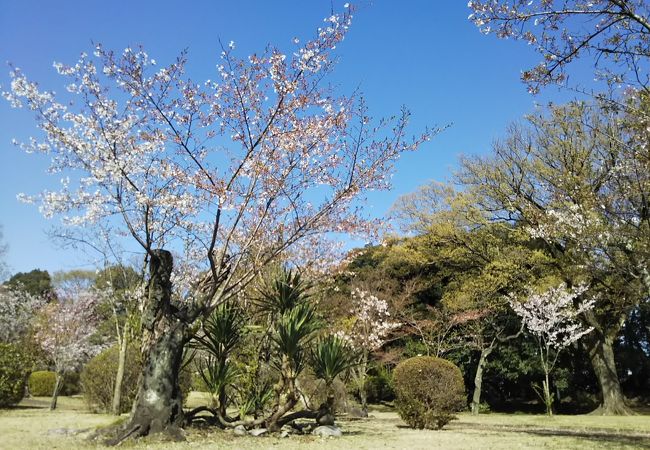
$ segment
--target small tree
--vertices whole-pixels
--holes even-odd
[[[352,347],[358,352],[359,362],[351,368],[354,381],[358,390],[363,410],[367,410],[367,394],[365,385],[368,372],[368,363],[371,352],[378,350],[386,343],[391,331],[400,326],[401,324],[392,320],[387,302],[366,291],[356,288],[351,292],[352,304],[350,311],[351,324],[347,329],[339,332],[339,336],[349,341]]]
[[[95,309],[98,302],[98,295],[96,291],[86,291],[77,294],[74,299],[64,299],[46,306],[43,310],[40,326],[36,337],[42,348],[53,362],[57,377],[50,407],[51,411],[56,408],[58,396],[66,373],[77,370],[82,363],[97,353],[103,347],[92,342],[91,338],[96,332],[96,320]]]
[[[553,396],[550,390],[550,375],[555,366],[561,351],[568,346],[576,342],[582,337],[593,330],[593,328],[584,328],[577,316],[592,309],[595,303],[594,298],[578,301],[577,299],[587,291],[587,286],[580,285],[568,290],[563,283],[559,287],[551,288],[540,294],[530,291],[528,296],[524,302],[518,301],[514,296],[510,296],[510,305],[516,314],[520,316],[525,326],[533,335],[537,341],[541,365],[545,376],[541,395],[546,407],[547,414],[552,416]]]

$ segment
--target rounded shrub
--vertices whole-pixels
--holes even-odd
[[[119,357],[119,349],[116,345],[105,350],[91,359],[85,366],[80,375],[80,381],[85,400],[90,410],[96,412],[111,412],[115,380],[117,373]],[[121,405],[121,413],[129,411],[137,392],[138,379],[142,365],[142,360],[138,345],[130,345],[127,349],[126,360],[122,384]]]
[[[399,416],[411,427],[421,429],[440,429],[455,418],[454,414],[466,407],[466,397],[464,383],[461,371],[456,365],[444,359],[426,356],[417,356],[401,362],[393,371],[393,385],[396,397],[395,402]]]
[[[91,411],[98,412],[110,412],[112,407],[113,395],[119,360],[119,349],[117,345],[105,350],[90,360],[83,369],[80,375],[80,382],[86,403]],[[127,350],[120,406],[120,414],[130,410],[137,393],[138,382],[143,362],[139,343],[132,343]],[[191,389],[192,379],[190,371],[184,368],[180,373],[179,381],[184,401]]]
[[[30,370],[30,361],[18,346],[11,344],[0,344],[0,408],[12,406],[20,402],[24,395],[27,376]]]
[[[56,382],[56,374],[52,371],[36,371],[30,375],[28,384],[30,396],[52,396]]]

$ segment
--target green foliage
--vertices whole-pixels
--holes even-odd
[[[31,367],[31,363],[27,357],[18,346],[11,344],[0,344],[0,408],[4,408],[15,405],[22,400],[25,390],[26,379]]]
[[[84,394],[84,398],[90,410],[96,412],[109,412],[111,409],[116,376],[118,367],[119,351],[118,346],[113,346],[91,359],[82,370],[80,377],[81,384]],[[129,411],[137,393],[139,376],[142,371],[143,360],[138,343],[132,343],[127,349],[126,359],[122,384],[120,412],[125,412]],[[186,366],[179,373],[179,383],[183,399],[187,399],[187,395],[192,388],[192,375]]]
[[[411,427],[421,429],[440,429],[455,418],[454,414],[466,407],[465,389],[462,375],[459,368],[452,363],[443,359],[425,356],[421,356],[408,359],[400,363],[393,372],[397,411],[402,419]]]
[[[364,388],[366,391],[367,401],[370,403],[379,403],[385,401],[390,401],[394,399],[395,395],[393,385],[393,379],[392,370],[387,366],[383,364],[375,364],[369,369]]]
[[[85,366],[81,373],[81,383],[84,394],[84,398],[90,410],[97,412],[110,412],[111,408],[118,365],[119,355],[119,350],[118,346],[113,346],[91,359]],[[142,357],[137,345],[130,345],[127,350],[126,360],[122,388],[120,412],[128,412],[137,393],[138,379],[142,366]]]
[[[303,279],[299,273],[283,268],[278,275],[267,282],[264,286],[259,289],[259,297],[257,301],[257,305],[261,312],[273,314],[283,314],[291,310],[297,306],[306,302],[309,297],[309,292],[311,285]]]
[[[52,283],[50,275],[46,270],[35,269],[27,273],[19,272],[14,275],[4,284],[12,289],[21,290],[35,296],[41,296],[47,298],[52,298],[54,294]]]
[[[275,344],[279,357],[277,362],[279,370],[283,370],[281,367],[284,357],[292,368],[294,375],[300,373],[304,368],[306,362],[305,357],[308,342],[314,337],[314,333],[321,328],[321,324],[313,308],[309,305],[305,303],[300,303],[291,309],[284,312],[280,317],[276,325],[276,329],[272,339]]]
[[[29,378],[29,391],[32,396],[52,396],[53,394],[56,383],[56,373],[52,371],[36,371],[31,374]]]
[[[332,384],[335,378],[355,365],[358,358],[354,351],[348,343],[340,337],[334,335],[330,335],[317,341],[311,353],[311,366],[317,378],[323,379],[328,386]]]

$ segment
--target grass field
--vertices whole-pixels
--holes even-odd
[[[464,413],[442,431],[414,430],[404,427],[398,416],[392,411],[371,411],[371,417],[363,420],[340,420],[338,424],[344,431],[344,437],[324,439],[312,436],[268,437],[237,437],[230,432],[211,429],[191,429],[187,431],[187,442],[179,443],[166,442],[153,438],[123,443],[121,447],[137,449],[265,449],[447,449],[587,449],[650,448],[650,416],[644,415],[624,417],[576,416],[559,416],[488,414],[476,417]],[[48,411],[49,398],[26,399],[18,408],[0,411],[0,449],[73,449],[96,448],[98,444],[86,441],[85,437],[96,427],[107,425],[115,421],[115,416],[86,413],[82,399],[63,397],[59,399],[59,409],[53,412]],[[200,402],[200,397],[193,393],[189,404]]]

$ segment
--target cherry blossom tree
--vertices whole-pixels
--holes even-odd
[[[509,301],[511,307],[520,318],[527,329],[535,338],[538,345],[540,361],[545,376],[541,396],[545,404],[547,414],[552,416],[553,397],[550,390],[550,375],[555,366],[561,351],[592,331],[593,327],[585,328],[578,316],[585,313],[593,308],[595,304],[595,298],[580,299],[589,287],[580,284],[568,290],[565,284],[558,285],[539,294],[531,290],[528,296],[523,302],[518,300],[515,296],[510,296]]]
[[[189,325],[228,299],[234,299],[266,265],[286,253],[300,254],[300,243],[324,245],[325,237],[347,232],[371,234],[377,223],[364,217],[359,202],[367,191],[389,189],[392,167],[402,152],[415,149],[432,134],[428,131],[414,138],[407,138],[408,110],[388,120],[373,121],[360,95],[338,96],[323,79],[335,67],[331,52],[345,38],[352,16],[349,9],[326,18],[314,38],[303,43],[294,39],[295,49],[288,54],[273,46],[244,58],[237,57],[234,42],[223,46],[215,80],[196,83],[185,75],[186,55],[163,67],[143,50],[127,48],[119,54],[98,45],[91,56],[83,54],[75,65],[54,64],[59,73],[69,79],[65,101],[31,81],[18,68],[12,71],[12,90],[4,95],[16,107],[25,105],[35,112],[43,137],[20,145],[27,151],[42,153],[51,157],[51,172],[63,175],[61,189],[42,193],[39,197],[20,196],[24,201],[38,201],[45,217],[60,216],[69,226],[89,226],[100,222],[135,240],[144,250],[149,267],[148,287],[142,309],[144,363],[142,380],[131,417],[113,444],[127,437],[163,432],[182,439],[183,412],[178,380],[183,348],[189,337]],[[180,261],[174,268],[172,250]]]
[[[33,322],[38,311],[46,302],[43,298],[34,296],[25,291],[12,289],[0,285],[0,342],[6,343],[18,341],[23,337]]]
[[[351,315],[351,322],[347,330],[338,331],[338,336],[349,342],[358,353],[359,357],[358,363],[351,368],[352,374],[360,396],[362,409],[367,412],[367,396],[365,384],[367,377],[369,357],[372,352],[378,350],[386,343],[390,333],[402,324],[392,320],[388,303],[367,291],[356,288],[351,293],[352,302]]]
[[[537,66],[522,73],[522,78],[532,92],[537,92],[540,87],[552,83],[564,83],[567,79],[567,66],[575,60],[584,56],[593,58],[597,76],[611,83],[625,83],[647,91],[649,87],[648,64],[650,57],[650,7],[645,0],[564,0],[558,1],[544,0],[538,1],[518,0],[478,1],[470,0],[467,5],[473,12],[469,17],[484,34],[492,33],[501,38],[512,38],[525,41],[539,52],[543,59]]]
[[[82,364],[96,354],[103,348],[101,344],[94,343],[91,339],[97,331],[97,316],[95,310],[100,298],[99,292],[87,290],[78,293],[72,298],[66,298],[46,305],[43,309],[38,331],[35,337],[44,351],[53,362],[56,374],[56,381],[50,408],[52,410],[56,409],[58,396],[66,373],[78,370]]]

